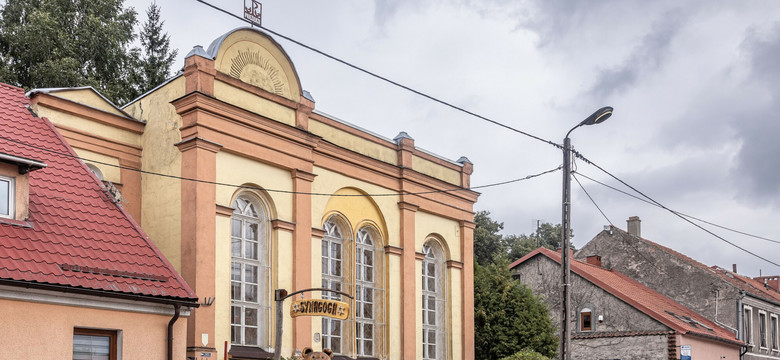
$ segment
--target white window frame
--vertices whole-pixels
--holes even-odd
[[[381,317],[381,298],[384,294],[381,284],[381,271],[381,253],[376,246],[379,236],[374,236],[375,232],[370,226],[363,226],[357,233],[355,244],[356,251],[355,256],[355,312],[356,326],[355,330],[356,344],[356,356],[361,357],[376,357],[375,354],[379,353],[377,345],[381,345],[381,340],[378,336]]]
[[[348,284],[345,283],[347,267],[349,260],[343,256],[350,253],[344,248],[348,245],[349,236],[347,232],[349,228],[335,217],[330,217],[323,226],[326,233],[322,240],[322,287],[343,292],[348,292]],[[344,325],[344,321],[326,317],[322,317],[322,348],[328,348],[336,355],[342,355],[347,352],[346,329]],[[341,301],[343,297],[339,294],[330,292],[322,292],[322,298]]]
[[[270,263],[269,228],[268,213],[261,200],[251,193],[241,193],[233,202],[234,212],[231,218],[231,329],[231,344],[270,349],[270,336],[269,331],[271,318],[270,293]],[[252,225],[256,226],[256,241],[247,237],[247,231]],[[254,301],[246,296],[249,286],[254,286],[256,290]],[[248,271],[252,268],[256,269],[255,282],[248,281]],[[247,331],[255,330],[256,342],[247,341]],[[255,325],[249,322],[247,316],[254,311],[256,315]],[[256,245],[255,259],[246,251]],[[238,298],[234,298],[236,285],[238,289]],[[235,226],[238,222],[238,233],[235,232]],[[255,216],[250,214],[254,210]]]
[[[760,349],[768,349],[769,345],[767,336],[768,324],[767,313],[763,310],[759,310],[758,313],[759,339],[758,343]],[[763,318],[763,324],[761,323]]]
[[[4,218],[13,219],[15,218],[15,204],[16,200],[15,195],[15,178],[11,177],[4,176],[0,176],[0,182],[8,182],[8,197],[7,202],[8,210],[8,214],[4,214],[0,213],[0,218]]]
[[[770,346],[772,351],[780,351],[780,327],[778,327],[778,316],[775,314],[770,314],[770,318],[769,327],[770,327],[769,336],[771,336]]]
[[[423,246],[422,277],[422,328],[423,332],[422,339],[422,348],[423,360],[438,360],[446,358],[448,350],[447,345],[446,322],[446,304],[445,255],[436,241],[430,240]],[[428,284],[432,281],[435,286],[432,290]],[[432,300],[434,305],[433,309],[429,306]],[[428,351],[433,346],[433,355]],[[434,323],[429,323],[432,315]],[[434,335],[432,340],[430,334]]]
[[[752,312],[752,307],[745,305],[743,308],[743,332],[745,337],[744,342],[750,346],[754,346],[753,327],[752,316],[753,310]]]

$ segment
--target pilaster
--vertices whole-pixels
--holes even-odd
[[[402,255],[402,297],[404,300],[402,307],[402,354],[403,358],[414,358],[416,355],[416,346],[417,342],[416,329],[416,320],[417,312],[415,299],[417,299],[416,291],[415,236],[415,215],[420,206],[406,202],[399,202],[400,216],[400,227]]]
[[[462,263],[458,264],[448,262],[448,266],[458,267],[462,265],[462,306],[463,338],[461,342],[464,360],[475,360],[474,345],[474,272],[473,249],[473,235],[476,224],[471,221],[459,221],[461,238],[460,241],[461,245]]]
[[[182,153],[181,176],[187,178],[205,180],[205,182],[181,180],[181,271],[184,278],[199,297],[215,297],[215,257],[216,219],[215,214],[217,210],[215,185],[207,181],[216,181],[216,155],[222,146],[213,142],[197,137],[193,137],[184,140],[176,145]],[[202,306],[192,312],[187,321],[187,355],[199,357],[203,353],[216,355],[215,340],[215,306]]]
[[[309,171],[294,168],[291,172],[293,183],[293,220],[295,227],[293,234],[293,292],[312,287],[311,269],[312,265],[312,234],[311,199],[312,183],[316,175]],[[301,316],[293,319],[293,348],[302,349],[311,345],[312,323],[311,317]]]

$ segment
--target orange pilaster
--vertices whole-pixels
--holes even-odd
[[[412,359],[416,357],[416,344],[418,340],[416,334],[416,294],[415,227],[415,216],[419,206],[405,202],[399,202],[399,206],[401,214],[400,228],[401,242],[403,250],[402,259],[402,290],[403,294],[402,317],[402,352],[403,358]]]
[[[473,234],[476,224],[470,221],[460,221],[461,245],[461,249],[463,265],[462,274],[462,315],[463,327],[462,351],[464,360],[471,360],[475,359],[474,346],[474,274],[473,247]]]
[[[292,172],[294,194],[293,199],[294,206],[293,220],[295,224],[295,229],[293,235],[293,291],[300,290],[313,287],[311,275],[312,231],[311,206],[311,197],[312,183],[316,175],[310,172],[295,168]],[[294,318],[293,327],[293,348],[303,349],[312,345],[312,318],[307,316]]]
[[[182,202],[181,207],[181,274],[199,297],[214,297],[215,285],[215,262],[216,194],[215,184],[182,180],[181,185]],[[184,140],[176,145],[182,153],[181,173],[182,177],[211,181],[216,181],[216,154],[220,149],[221,145],[196,137],[192,137]],[[209,352],[215,355],[215,315],[213,306],[203,306],[193,311],[187,320],[187,355]]]

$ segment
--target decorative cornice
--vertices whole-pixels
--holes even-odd
[[[384,247],[384,252],[387,254],[399,255],[399,256],[403,254],[403,248],[390,245],[388,245]]]
[[[419,252],[415,252],[415,259],[418,260],[424,260],[425,256],[425,253]]]
[[[313,238],[322,239],[326,234],[326,233],[323,229],[313,228],[312,228],[311,232]]]
[[[459,223],[460,227],[463,228],[475,229],[477,224],[474,222],[473,221],[461,220]]]
[[[398,202],[399,208],[399,209],[404,210],[408,210],[414,212],[416,212],[419,208],[419,206],[417,205],[402,201],[400,202]]]
[[[292,222],[285,221],[280,219],[273,219],[275,220],[271,220],[272,229],[277,230],[284,230],[289,231],[291,232],[295,230],[296,226],[296,224]]]
[[[225,206],[217,204],[216,207],[216,211],[217,215],[219,215],[227,217],[231,217],[234,211],[234,207]]]
[[[301,169],[294,169],[291,171],[292,177],[292,178],[297,179],[301,179],[305,181],[312,182],[313,182],[317,174],[312,173]]]
[[[185,152],[194,148],[204,149],[216,153],[223,147],[222,145],[199,137],[192,137],[185,139],[178,143],[174,144],[174,146],[178,147],[181,152]]]
[[[449,268],[462,269],[464,265],[463,262],[454,260],[449,260],[446,262],[447,268]]]

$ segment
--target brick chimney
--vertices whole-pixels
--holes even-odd
[[[588,264],[600,267],[602,266],[601,256],[597,255],[591,255],[586,257],[586,263],[588,263]]]
[[[633,235],[637,237],[641,237],[641,221],[639,217],[637,216],[631,216],[627,221],[627,230],[630,235]]]

